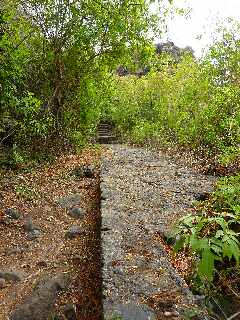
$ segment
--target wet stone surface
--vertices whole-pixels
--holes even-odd
[[[215,181],[214,177],[202,175],[189,168],[179,164],[162,153],[156,153],[139,148],[133,148],[125,146],[115,145],[112,148],[112,159],[103,159],[101,170],[101,199],[102,229],[107,231],[102,233],[104,265],[103,269],[104,307],[106,315],[115,313],[121,315],[123,319],[181,319],[181,315],[187,307],[191,309],[193,302],[193,296],[183,280],[172,267],[163,248],[157,238],[155,234],[168,234],[173,223],[191,207],[196,195],[210,192]],[[148,308],[153,305],[157,306],[152,310]],[[132,315],[136,311],[136,316]],[[150,312],[149,316],[146,312]]]

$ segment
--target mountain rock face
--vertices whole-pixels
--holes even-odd
[[[179,62],[180,59],[183,54],[188,53],[194,56],[194,49],[193,51],[192,47],[188,46],[184,48],[181,48],[175,45],[173,42],[169,41],[168,42],[156,44],[156,53],[160,55],[161,54],[165,53],[169,54],[173,57],[176,62]]]
[[[170,54],[173,58],[176,63],[178,63],[179,62],[181,57],[186,53],[190,54],[193,58],[194,56],[194,51],[192,47],[190,46],[186,46],[185,48],[181,48],[175,45],[174,42],[168,41],[167,42],[159,43],[155,45],[157,55],[166,54]],[[150,67],[146,66],[140,66],[138,70],[134,72],[129,71],[127,67],[121,65],[119,66],[118,66],[116,70],[116,74],[121,77],[122,77],[130,75],[135,75],[139,77],[146,75],[150,70]]]

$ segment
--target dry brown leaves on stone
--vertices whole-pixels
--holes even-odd
[[[154,237],[161,245],[164,249],[167,254],[168,254],[169,260],[174,268],[175,268],[181,277],[187,280],[192,271],[192,257],[189,252],[190,251],[186,250],[179,252],[174,252],[173,247],[167,244],[163,237],[158,233],[156,233]]]

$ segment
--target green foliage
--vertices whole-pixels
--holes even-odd
[[[26,18],[17,13],[17,8],[12,1],[1,10],[1,25],[3,25],[3,32],[0,41],[0,65],[1,63],[0,78],[1,87],[0,90],[0,119],[1,123],[0,136],[0,141],[1,145],[7,145],[10,149],[9,158],[8,162],[13,165],[22,164],[25,160],[22,150],[28,147],[35,147],[36,143],[41,144],[41,139],[45,140],[53,126],[53,119],[51,115],[47,114],[42,111],[42,101],[36,97],[33,93],[27,90],[27,71],[31,54],[30,46],[31,40],[27,45],[27,41],[34,31]]]
[[[208,210],[213,210],[217,212],[224,212],[228,213],[228,215],[238,222],[240,222],[240,175],[238,174],[234,176],[226,177],[219,179],[215,192],[212,195],[211,201],[208,204]]]
[[[144,61],[150,56],[151,50],[149,34],[158,33],[160,26],[157,17],[148,10],[151,0],[141,0],[135,5],[130,0],[124,1],[76,1],[72,2],[51,0],[47,1],[37,0],[3,0],[0,11],[0,122],[0,144],[7,147],[6,152],[10,151],[13,157],[10,161],[18,163],[22,161],[21,150],[27,150],[31,153],[42,153],[50,150],[54,146],[72,144],[81,146],[91,140],[96,131],[97,124],[102,114],[102,104],[108,105],[107,97],[100,96],[98,89],[107,90],[109,73],[122,63],[130,65],[133,55],[137,54],[139,61]],[[12,149],[15,144],[19,148],[18,153]]]
[[[23,200],[31,201],[39,197],[39,196],[35,190],[33,189],[23,185],[20,185],[15,187],[15,191],[18,197],[25,199]]]
[[[217,215],[212,217],[198,216],[194,216],[188,215],[180,220],[177,230],[177,234],[179,234],[181,238],[177,242],[176,249],[179,249],[183,246],[189,246],[191,250],[196,256],[197,272],[200,277],[211,281],[213,280],[215,264],[216,261],[223,261],[226,256],[229,260],[234,259],[238,265],[239,261],[240,255],[240,243],[238,239],[238,233],[231,229],[231,224],[236,223],[236,219],[231,219],[227,221],[225,216]]]
[[[25,161],[24,156],[21,151],[17,146],[18,145],[14,144],[12,150],[11,158],[10,163],[13,165],[20,165],[24,163]]]
[[[196,215],[188,215],[180,220],[176,228],[175,234],[180,236],[175,247],[177,251],[185,246],[190,248],[192,253],[195,258],[196,267],[196,271],[198,275],[202,280],[206,279],[212,281],[215,273],[216,263],[225,261],[234,262],[238,266],[240,258],[240,243],[239,239],[240,221],[239,217],[240,211],[240,174],[232,177],[226,177],[220,180],[210,200],[200,208],[200,214]]]
[[[222,163],[227,164],[239,159],[240,131],[240,92],[238,83],[239,79],[238,49],[239,41],[230,36],[215,44],[208,55],[201,61],[197,61],[192,55],[187,53],[182,55],[180,61],[176,64],[168,54],[152,57],[152,71],[145,76],[138,78],[134,76],[120,77],[112,76],[110,100],[105,106],[110,116],[116,123],[120,132],[124,137],[130,137],[131,141],[144,144],[148,142],[162,144],[174,143],[203,151],[207,154],[217,154],[219,159]],[[224,76],[224,75],[234,72],[233,78]],[[223,72],[222,59],[225,61]],[[101,87],[98,94],[101,95]],[[233,46],[236,41],[236,48]],[[222,51],[224,47],[224,57]]]

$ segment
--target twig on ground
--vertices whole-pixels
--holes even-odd
[[[227,319],[227,320],[231,320],[235,318],[239,315],[240,315],[240,311],[238,311],[238,312],[234,314],[228,318]]]

